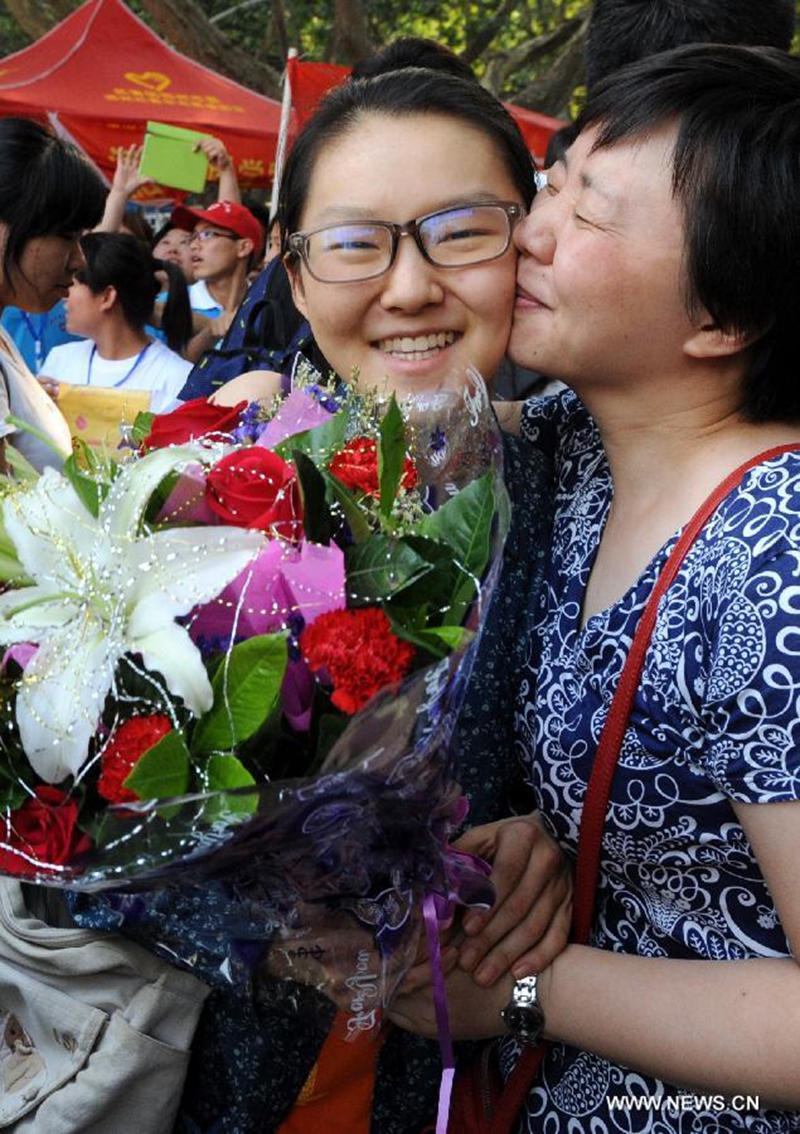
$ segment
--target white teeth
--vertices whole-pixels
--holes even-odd
[[[383,339],[378,342],[378,346],[381,351],[399,356],[414,359],[430,357],[431,353],[438,349],[443,349],[455,341],[456,335],[452,330],[413,337],[407,336]]]

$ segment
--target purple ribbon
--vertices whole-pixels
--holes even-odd
[[[439,927],[451,925],[456,905],[491,907],[493,897],[492,887],[487,881],[491,871],[489,864],[475,855],[457,850],[445,842],[442,857],[446,882],[446,894],[427,893],[423,898],[423,913],[433,985],[433,993],[439,1043],[443,1067],[439,1096],[436,1129],[436,1134],[447,1134],[449,1115],[455,1072],[455,1064],[440,945]],[[468,809],[468,802],[462,796],[457,802],[453,814],[454,823],[462,821]]]
[[[447,1134],[447,1130],[455,1070],[455,1063],[444,979],[439,934],[439,925],[440,915],[436,895],[427,893],[423,900],[423,912],[433,983],[433,993],[439,1043],[442,1057],[443,1069],[440,1086],[436,1128],[436,1134]]]

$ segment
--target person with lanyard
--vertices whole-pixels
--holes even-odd
[[[158,413],[172,404],[192,366],[177,354],[192,331],[186,284],[177,266],[154,260],[146,249],[130,235],[95,232],[84,237],[81,243],[86,262],[77,272],[66,301],[67,327],[86,338],[54,348],[45,360],[41,382],[57,400],[60,383],[118,389],[151,391],[151,408]],[[170,283],[169,296],[161,317],[169,346],[148,335],[146,330],[160,286],[156,272],[166,272]]]
[[[265,237],[263,227],[249,209],[235,202],[226,200],[217,202],[206,209],[195,209],[179,206],[172,213],[172,225],[191,232],[191,251],[195,282],[190,289],[189,295],[193,313],[207,316],[208,324],[189,341],[185,354],[193,362],[197,362],[204,352],[213,348],[226,333],[246,291],[250,267],[262,257]]]
[[[36,123],[24,119],[10,118],[0,121],[0,232],[3,248],[0,269],[0,311],[12,306],[37,320],[66,296],[75,271],[82,266],[83,260],[78,241],[80,233],[100,220],[106,191],[100,178],[75,148],[65,144]],[[69,429],[62,415],[42,390],[7,330],[0,333],[0,438],[6,438],[39,470],[48,465],[59,465],[71,449]],[[8,412],[33,427],[37,433],[26,432],[6,420]]]

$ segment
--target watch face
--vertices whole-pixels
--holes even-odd
[[[516,1006],[512,1004],[505,1008],[502,1013],[502,1017],[509,1030],[518,1038],[526,1042],[535,1044],[539,1042],[544,1024],[544,1015],[538,1004],[524,1007]]]

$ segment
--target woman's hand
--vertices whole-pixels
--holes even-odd
[[[215,137],[209,136],[204,138],[193,146],[194,151],[203,153],[212,167],[219,173],[230,167],[232,163],[230,155],[222,141]]]
[[[139,173],[139,168],[142,152],[142,145],[133,144],[127,148],[119,147],[117,154],[117,161],[111,187],[112,191],[122,196],[127,200],[143,185],[152,183],[152,178],[142,178]]]
[[[471,975],[455,967],[446,978],[446,986],[449,1020],[452,1037],[457,1040],[481,1040],[503,1034],[506,1030],[499,1013],[509,1002],[514,979],[508,974],[489,988],[477,989]],[[430,985],[408,990],[404,981],[401,992],[392,1000],[386,1014],[393,1023],[407,1031],[432,1039],[438,1037],[434,1001]]]
[[[206,157],[209,163],[217,173],[219,178],[218,201],[226,200],[241,204],[241,195],[236,172],[232,159],[223,142],[215,137],[209,136],[194,145],[195,151],[202,152]]]
[[[216,405],[233,406],[244,400],[251,402],[268,400],[280,393],[281,385],[281,375],[272,371],[261,370],[248,372],[233,379],[225,384],[209,397],[209,401]]]
[[[469,910],[462,925],[466,940],[459,950],[458,965],[464,972],[473,974],[476,984],[488,987],[510,970],[516,979],[542,971],[566,947],[570,929],[572,906],[572,868],[562,851],[546,831],[537,812],[473,828],[454,844],[457,849],[477,855],[493,864],[492,879],[497,895],[495,905],[488,911]]]

